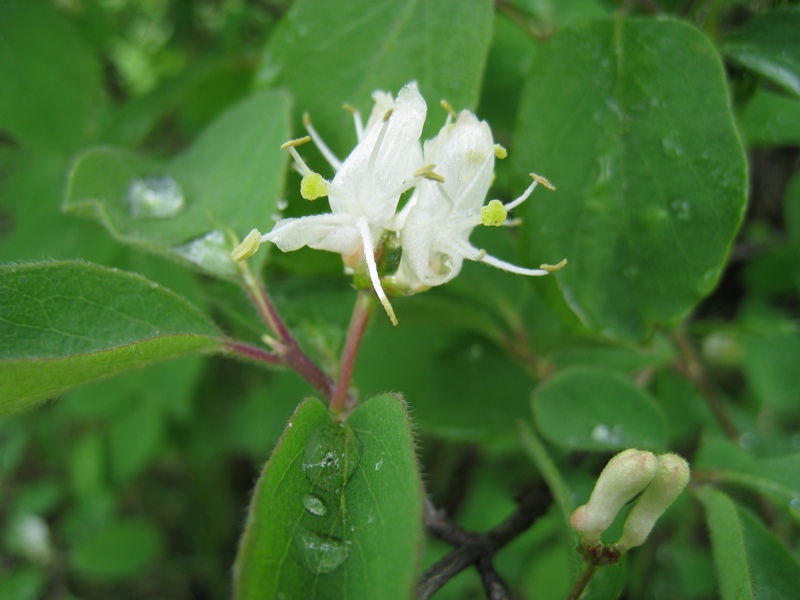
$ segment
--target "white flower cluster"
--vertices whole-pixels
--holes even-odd
[[[420,144],[427,107],[414,82],[401,89],[395,101],[390,94],[378,91],[373,94],[375,105],[365,127],[358,113],[354,112],[358,144],[345,161],[340,161],[326,145],[306,117],[305,124],[309,136],[285,143],[302,175],[301,195],[309,201],[327,195],[331,213],[278,220],[271,232],[262,235],[254,229],[232,254],[233,260],[242,260],[253,254],[261,243],[271,241],[286,253],[305,246],[341,254],[346,267],[353,272],[366,272],[377,295],[395,325],[397,321],[383,286],[397,293],[412,294],[445,283],[459,274],[464,259],[479,261],[521,275],[544,275],[563,266],[565,261],[556,266],[544,265],[538,269],[527,269],[502,261],[471,245],[468,238],[477,225],[499,226],[506,223],[507,212],[522,203],[539,183],[553,189],[545,179],[532,174],[533,181],[520,197],[505,205],[496,199],[483,206],[493,178],[495,157],[505,158],[505,150],[494,143],[489,126],[466,110],[457,115],[443,102],[450,115],[437,137]],[[309,168],[297,152],[296,147],[312,140],[336,172],[329,182]],[[381,278],[375,253],[381,256],[385,240],[390,237],[400,242],[402,254],[396,273]],[[403,207],[398,210],[401,195],[415,188]]]

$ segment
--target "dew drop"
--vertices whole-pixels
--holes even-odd
[[[752,448],[755,444],[757,440],[757,436],[751,432],[745,432],[740,435],[738,442],[742,448],[748,449]]]
[[[674,136],[667,136],[662,139],[662,146],[664,151],[666,155],[676,157],[682,156],[684,152],[682,148]]]
[[[313,494],[308,494],[303,497],[303,505],[307,511],[316,516],[325,516],[327,513],[327,507],[321,498]]]
[[[341,490],[351,477],[357,466],[360,459],[361,449],[361,444],[350,427],[346,424],[336,424],[331,422],[317,428],[309,434],[304,451],[304,458],[303,467],[306,477],[316,486],[325,491],[332,491]]]
[[[349,556],[350,548],[350,543],[332,536],[323,536],[306,529],[298,528],[293,539],[294,544],[299,552],[303,564],[314,574],[324,574],[332,572],[342,565]]]
[[[622,430],[620,425],[614,425],[613,427],[603,424],[598,424],[593,429],[590,436],[593,441],[600,443],[619,445],[622,441]]]
[[[688,221],[691,217],[691,203],[687,200],[677,199],[671,203],[670,207],[673,213],[678,220],[684,221]]]
[[[789,504],[789,508],[790,512],[796,519],[800,520],[800,498],[793,498]]]
[[[184,195],[178,183],[172,177],[161,175],[133,179],[128,187],[128,205],[131,216],[140,219],[158,219],[174,217],[185,207]]]
[[[199,266],[203,269],[215,275],[226,277],[235,275],[237,271],[236,267],[230,257],[230,247],[221,231],[214,230],[185,244],[174,248],[175,252],[187,260]]]
[[[288,206],[288,202],[286,199],[282,198],[277,200],[276,206],[277,210],[281,211],[285,210]]]

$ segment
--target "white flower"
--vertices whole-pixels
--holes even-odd
[[[435,166],[436,174],[441,175],[441,181],[430,178],[420,181],[406,207],[396,216],[393,226],[401,229],[402,255],[400,266],[392,282],[398,288],[412,293],[445,283],[453,278],[460,272],[464,259],[483,262],[514,273],[526,275],[545,275],[555,268],[544,265],[539,269],[526,269],[503,261],[469,244],[471,231],[480,224],[497,226],[505,223],[507,212],[526,200],[538,183],[551,187],[544,179],[534,176],[534,181],[519,198],[506,205],[494,200],[487,206],[482,206],[492,181],[495,155],[505,157],[505,151],[494,144],[491,132],[486,122],[481,122],[470,112],[462,111],[453,125],[449,120],[435,138],[424,144],[424,162]]]
[[[382,91],[374,93],[375,106],[365,128],[356,114],[356,125],[359,141],[352,153],[341,163],[322,141],[307,119],[306,126],[313,140],[336,171],[333,181],[328,182],[308,168],[297,153],[292,142],[287,145],[304,177],[300,192],[308,199],[328,195],[331,213],[279,220],[271,231],[261,237],[261,242],[272,241],[284,252],[296,250],[304,246],[340,253],[347,267],[357,269],[365,266],[375,291],[393,322],[396,318],[381,286],[375,258],[376,241],[381,239],[387,223],[393,218],[401,194],[414,186],[425,173],[419,141],[426,114],[426,105],[413,82],[401,89],[396,101]]]

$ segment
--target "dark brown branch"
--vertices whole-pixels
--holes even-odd
[[[417,587],[416,600],[426,600],[439,590],[443,585],[462,570],[475,563],[477,567],[490,600],[510,599],[511,595],[508,587],[494,568],[492,562],[494,554],[530,527],[537,518],[544,514],[552,499],[550,493],[536,488],[524,494],[519,500],[518,508],[508,519],[486,534],[480,534],[467,531],[448,521],[442,513],[433,507],[429,501],[425,505],[425,527],[433,535],[457,546],[455,550],[443,558],[424,573]]]

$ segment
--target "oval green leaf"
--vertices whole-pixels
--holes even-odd
[[[306,400],[296,411],[262,473],[255,490],[234,571],[234,597],[239,600],[288,597],[312,600],[351,598],[409,599],[414,593],[422,541],[422,492],[414,450],[413,438],[404,402],[395,395],[382,395],[363,403],[343,425],[334,422],[323,404],[315,399]]]
[[[205,315],[178,295],[140,276],[80,262],[53,262],[25,265],[0,267],[0,381],[0,415],[27,407],[76,386],[187,353],[222,350],[221,334]]]
[[[106,99],[103,86],[101,65],[70,21],[62,16],[51,3],[26,0],[4,0],[0,5],[0,80],[0,130],[5,130],[24,147],[49,153],[69,153],[81,146],[97,126],[97,117],[104,114]]]
[[[675,322],[714,288],[743,214],[746,198],[746,165],[743,150],[734,127],[723,68],[715,49],[699,31],[684,23],[668,20],[637,20],[620,18],[564,28],[547,44],[531,70],[520,105],[513,157],[519,170],[542,173],[558,188],[555,193],[523,205],[522,236],[529,264],[552,263],[567,257],[569,265],[555,275],[564,299],[587,326],[610,337],[641,340],[657,324]]]
[[[286,156],[279,146],[289,138],[288,101],[285,94],[278,92],[262,92],[249,97],[224,113],[207,128],[187,152],[164,164],[142,158],[125,151],[106,147],[88,149],[77,158],[71,170],[63,210],[98,220],[115,238],[177,259],[218,277],[235,277],[238,271],[229,256],[232,249],[252,228],[268,229],[282,189]],[[260,252],[257,259],[262,261],[267,252]],[[235,241],[228,238],[229,231],[236,237]]]
[[[645,449],[661,449],[665,447],[666,439],[664,419],[654,400],[644,391],[637,387],[627,379],[613,372],[595,368],[573,368],[560,372],[542,384],[533,393],[533,410],[537,427],[544,437],[555,444],[569,449],[607,451],[633,447]]]
[[[258,77],[260,86],[289,88],[298,111],[310,113],[315,122],[326,123],[321,132],[334,150],[340,149],[344,140],[353,141],[351,121],[342,111],[342,104],[354,104],[367,116],[371,107],[370,94],[379,88],[395,94],[405,83],[416,80],[431,109],[435,109],[440,99],[447,99],[456,109],[474,107],[478,99],[483,70],[491,38],[492,8],[490,0],[420,2],[415,0],[376,3],[371,0],[353,0],[346,2],[331,2],[327,0],[299,0],[293,4],[265,49]],[[445,114],[429,120],[428,134],[438,130],[444,122]],[[337,73],[335,86],[330,73]]]

